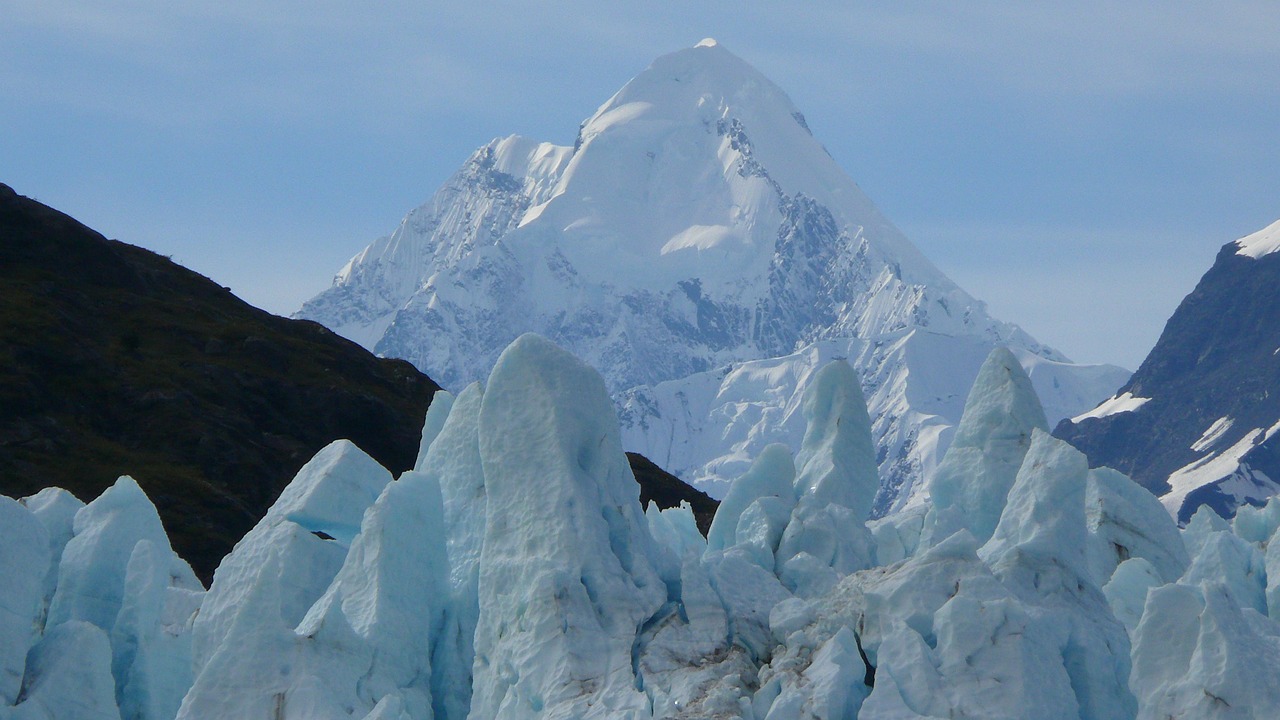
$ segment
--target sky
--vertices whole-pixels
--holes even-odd
[[[691,2],[417,2],[347,3],[331,1],[7,0],[0,29],[0,180],[112,237],[157,251],[212,278],[255,305],[286,315],[327,286],[345,261],[427,199],[476,147],[511,133],[571,144],[581,121],[656,57],[712,36],[785,89],[834,158],[934,263],[1001,317],[1077,360],[1138,367],[1176,306],[1210,265],[1220,246],[1280,219],[1280,6],[1268,1],[1008,3]]]

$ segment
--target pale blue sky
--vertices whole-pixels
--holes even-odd
[[[344,261],[418,205],[479,145],[510,132],[570,144],[580,121],[655,57],[712,35],[785,89],[837,161],[936,264],[993,310],[1076,359],[1137,366],[1176,305],[1209,266],[1218,246],[1280,218],[1280,7],[1272,2],[893,3],[643,3],[387,2],[383,3],[119,0],[7,0],[0,28],[0,181],[71,214],[108,235],[156,250],[214,278],[254,304],[285,314],[325,287]]]

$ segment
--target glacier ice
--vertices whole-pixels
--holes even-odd
[[[1273,681],[1280,658],[1280,625],[1248,608],[1242,608],[1226,588],[1213,582],[1194,585],[1179,583],[1150,589],[1142,619],[1133,635],[1133,673],[1129,683],[1140,700],[1139,720],[1160,720],[1164,718],[1261,718],[1280,717],[1280,686]]]
[[[794,488],[795,466],[789,449],[783,444],[774,444],[766,447],[756,459],[748,471],[735,481],[718,507],[707,535],[707,552],[721,551],[736,544],[742,518],[749,508],[762,498],[772,498],[789,513],[794,503]],[[744,528],[744,535],[752,532]]]
[[[116,693],[121,714],[125,718],[174,718],[191,683],[191,625],[203,599],[204,589],[191,573],[190,568],[167,547],[143,538],[134,547],[126,567],[123,600],[110,634],[112,649],[112,672],[116,680]]]
[[[445,586],[448,598],[441,609],[443,613],[433,663],[433,704],[447,717],[464,717],[470,705],[472,668],[474,660],[474,636],[479,614],[479,565],[486,524],[486,492],[479,446],[479,419],[484,390],[480,383],[472,383],[451,401],[447,415],[418,468],[439,485],[442,498],[447,577]],[[427,424],[431,424],[430,409]]]
[[[169,543],[158,513],[145,494],[132,478],[123,475],[112,487],[75,514],[73,534],[62,552],[56,591],[51,603],[47,622],[52,627],[68,620],[85,620],[108,632],[112,630],[123,600],[127,566],[138,542],[147,540],[157,547],[168,549]]]
[[[537,336],[524,335],[504,350],[489,378],[480,409],[480,448],[486,495],[485,533],[479,568],[479,618],[475,633],[475,659],[470,717],[643,717],[650,706],[633,662],[638,631],[668,599],[668,590],[652,564],[656,549],[639,505],[637,488],[621,446],[614,411],[601,377],[566,351]]]
[[[75,515],[85,504],[70,493],[60,488],[45,488],[34,495],[20,500],[44,526],[49,538],[49,556],[50,560],[43,584],[42,603],[38,625],[44,627],[49,607],[56,589],[59,569],[63,551],[74,534],[74,523]]]
[[[680,505],[660,510],[655,503],[650,503],[646,509],[646,516],[651,534],[655,540],[664,545],[675,558],[682,559],[689,555],[699,557],[704,554],[707,548],[707,542],[698,528],[692,508],[687,501],[681,501]]]
[[[101,629],[86,621],[68,620],[51,629],[30,651],[20,701],[11,709],[0,708],[0,716],[9,720],[122,720],[115,698],[115,685],[111,669],[111,648],[106,635]]]
[[[1266,591],[1268,578],[1266,573],[1264,556],[1251,544],[1228,531],[1220,531],[1209,534],[1200,545],[1200,549],[1179,581],[1190,586],[1208,583],[1219,586],[1223,592],[1230,594],[1234,603],[1242,607],[1248,607],[1265,614],[1267,610]]]
[[[1152,587],[1159,587],[1165,584],[1159,573],[1151,563],[1141,557],[1132,557],[1120,563],[1102,590],[1116,618],[1122,622],[1128,632],[1132,634],[1142,616],[1148,592]]]
[[[349,708],[358,708],[357,714],[372,712],[381,698],[395,694],[411,717],[432,718],[432,657],[443,615],[447,569],[445,549],[442,497],[438,483],[429,475],[411,471],[385,487],[376,502],[365,512],[361,527],[337,576],[296,628],[303,672],[295,672],[292,700],[296,705],[305,682],[315,679],[310,691],[311,716],[351,714]]]
[[[301,469],[264,516],[220,564],[193,628],[193,655],[197,676],[222,644],[240,615],[272,612],[280,626],[294,628],[327,587],[342,566],[350,542],[357,533],[365,509],[374,502],[384,486],[392,480],[390,473],[348,441],[336,441],[322,450]],[[257,607],[250,599],[256,596],[270,599],[271,607]],[[275,587],[272,592],[254,590],[263,584]]]
[[[954,439],[928,486],[932,504],[924,519],[923,542],[931,545],[964,527],[980,542],[988,540],[996,529],[1008,495],[1030,446],[1034,430],[1049,431],[1045,415],[1029,378],[1011,352],[998,346],[985,360],[969,393]]]
[[[418,456],[415,465],[415,470],[422,470],[430,447],[434,440],[438,436],[447,420],[456,396],[444,390],[438,390],[432,397],[423,425]]]
[[[27,651],[35,640],[47,569],[50,563],[48,533],[42,523],[21,503],[0,495],[0,576],[4,579],[5,591],[0,597],[0,701],[11,705],[16,699],[23,679]]]
[[[810,495],[824,503],[835,503],[851,510],[856,521],[863,521],[869,517],[879,484],[874,447],[871,441],[871,423],[857,375],[847,361],[836,359],[821,368],[807,387],[802,402],[802,410],[806,423],[806,431],[795,459],[797,469],[795,482],[797,499]]]
[[[795,503],[775,552],[775,565],[780,578],[789,591],[816,594],[829,588],[839,577],[873,565],[874,541],[865,526],[880,484],[871,437],[871,425],[856,374],[847,362],[837,359],[818,371],[805,393],[802,408],[808,425],[796,458]]]
[[[128,477],[86,506],[59,490],[0,504],[0,612],[0,720],[156,720],[255,717],[301,720],[459,720],[467,718],[823,718],[1057,718],[1090,720],[1280,717],[1280,627],[1270,615],[1280,586],[1277,510],[1247,511],[1231,524],[1204,509],[1181,531],[1155,498],[1112,469],[1089,469],[1083,456],[1036,424],[1034,399],[1005,358],[992,354],[995,380],[969,394],[975,430],[959,448],[978,448],[972,463],[954,465],[951,508],[971,507],[995,524],[965,515],[942,516],[928,498],[868,524],[868,450],[872,432],[849,366],[828,364],[811,383],[800,453],[770,445],[734,485],[704,541],[688,506],[642,511],[604,383],[594,371],[544,339],[524,335],[505,351],[489,379],[434,403],[417,468],[396,478],[348,441],[326,446],[301,470],[264,517],[222,562],[207,594],[170,546],[149,499]]]
[[[1131,558],[1145,558],[1166,582],[1173,582],[1183,575],[1190,561],[1176,525],[1155,496],[1118,471],[1104,467],[1089,470],[1086,488],[1086,507],[1088,531],[1087,560],[1095,583],[1105,585],[1118,565]]]
[[[1129,675],[1129,640],[1122,624],[1109,611],[1109,604],[1089,573],[1085,550],[1088,531],[1085,504],[1088,467],[1085,456],[1066,443],[1036,429],[993,536],[978,553],[1021,598],[1038,607],[1051,611],[1068,631],[1063,656],[1082,717],[1091,719],[1132,717],[1135,702],[1124,681]]]
[[[341,565],[297,622],[287,616],[284,601],[294,604],[317,588],[288,586],[290,576],[315,582],[316,574],[284,573],[286,563],[314,563],[326,569],[328,557],[307,553],[291,534],[276,535],[280,547],[291,552],[258,552],[260,575],[249,575],[238,561],[231,568],[243,574],[217,574],[210,596],[230,577],[247,586],[229,616],[223,618],[218,645],[202,666],[176,717],[182,718],[275,717],[283,719],[338,718],[395,710],[414,718],[433,718],[431,658],[442,617],[447,577],[442,500],[438,483],[425,473],[409,472],[393,483],[373,461],[348,444],[327,447],[295,478],[259,528],[276,529],[267,521],[299,516],[334,527],[345,519],[335,511],[358,512],[369,491],[381,483],[381,492],[366,509]]]

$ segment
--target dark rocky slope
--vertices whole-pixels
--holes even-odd
[[[0,366],[0,492],[17,497],[50,485],[65,487],[87,502],[123,474],[131,474],[155,501],[176,548],[207,579],[222,556],[258,519],[301,465],[323,446],[337,438],[348,438],[396,472],[411,467],[416,457],[422,420],[437,385],[404,361],[379,359],[315,323],[284,319],[252,307],[208,279],[147,250],[105,238],[71,218],[0,186]]]
[[[640,486],[640,500],[643,507],[647,507],[649,502],[654,502],[658,507],[663,509],[677,506],[683,501],[690,503],[697,525],[705,537],[719,503],[708,495],[685,483],[639,453],[627,452],[627,456],[634,475]]]
[[[1242,502],[1260,503],[1277,491],[1280,480],[1280,436],[1266,437],[1280,419],[1280,252],[1255,258],[1239,254],[1237,242],[1224,245],[1212,266],[1171,317],[1153,350],[1127,384],[1116,392],[1151,399],[1136,410],[1059,424],[1054,433],[1086,452],[1092,464],[1116,467],[1158,495],[1170,493],[1169,476],[1194,463],[1200,477],[1216,476],[1181,500],[1169,499],[1167,505],[1177,505],[1178,519],[1185,522],[1198,506],[1206,503],[1228,518]],[[1231,425],[1214,440],[1200,440],[1221,418],[1228,418]],[[1222,470],[1205,467],[1213,460]]]

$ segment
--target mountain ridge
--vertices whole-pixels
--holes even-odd
[[[1273,438],[1280,429],[1280,397],[1269,394],[1280,385],[1280,326],[1274,311],[1280,304],[1280,255],[1273,252],[1277,224],[1221,247],[1210,267],[1172,314],[1156,344],[1131,379],[1116,391],[1113,399],[1090,413],[1064,420],[1055,429],[1055,434],[1082,449],[1094,465],[1113,466],[1164,499],[1167,508],[1183,523],[1204,503],[1228,518],[1243,504],[1260,504],[1280,490],[1280,440]]]
[[[945,447],[911,445],[906,385],[912,373],[885,367],[904,363],[905,339],[916,328],[948,337],[978,338],[987,345],[961,373],[936,373],[922,381],[945,385],[944,395],[963,397],[986,350],[999,343],[1048,362],[1064,363],[1066,358],[1012,324],[990,318],[984,304],[959,288],[920,253],[828,155],[783,91],[720,44],[705,44],[659,57],[583,122],[572,149],[512,136],[481,147],[427,203],[409,213],[393,233],[374,242],[342,268],[332,287],[306,303],[296,316],[315,319],[384,356],[405,358],[453,389],[485,376],[500,350],[524,332],[540,333],[599,369],[624,416],[648,412],[648,406],[627,406],[626,397],[666,383],[805,351],[816,344],[861,339],[844,354],[867,358],[859,369],[867,396],[875,396],[881,382],[893,382],[898,394],[875,405],[884,476],[919,476]],[[729,477],[710,470],[725,453],[754,457],[759,446],[744,454],[726,447],[667,468],[695,483],[723,484]],[[1113,367],[1105,383],[1087,388],[1082,399],[1064,391],[1045,398],[1072,413],[1092,404],[1128,373]],[[679,407],[657,408],[647,419],[662,423],[684,411]],[[655,459],[662,454],[642,443],[628,447]]]

